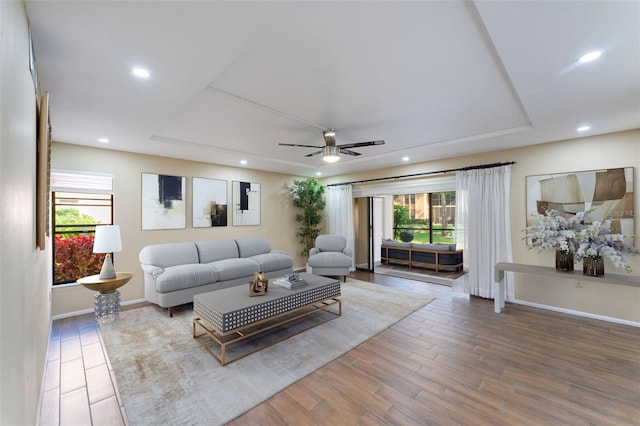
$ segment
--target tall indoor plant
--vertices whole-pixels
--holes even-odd
[[[325,188],[318,179],[312,178],[308,178],[301,180],[294,180],[292,185],[289,189],[293,204],[300,211],[296,214],[295,219],[299,226],[297,233],[298,241],[303,245],[302,256],[308,256],[310,249],[314,247],[315,240],[322,230],[321,225],[324,218],[324,211],[326,204],[324,197]]]

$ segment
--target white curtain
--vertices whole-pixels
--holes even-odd
[[[341,235],[345,237],[347,241],[347,247],[353,250],[355,259],[354,228],[354,215],[352,189],[352,185],[348,184],[347,185],[327,186],[328,194],[329,220],[329,233],[335,235]],[[352,266],[351,271],[356,269]]]
[[[457,172],[456,195],[456,247],[463,249],[464,268],[469,272],[454,283],[454,290],[486,298],[494,298],[491,287],[494,280],[494,265],[499,262],[512,262],[509,202],[510,180],[510,165]],[[513,274],[508,272],[505,276],[506,288],[506,300],[514,300]]]

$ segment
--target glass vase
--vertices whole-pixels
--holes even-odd
[[[556,267],[556,271],[563,272],[574,272],[574,254],[568,251],[564,251],[557,249],[556,252],[556,258],[555,263]]]
[[[598,256],[596,257],[583,257],[583,275],[590,276],[604,276],[604,260],[602,256]]]

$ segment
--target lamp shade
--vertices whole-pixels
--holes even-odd
[[[96,226],[93,250],[94,253],[109,253],[122,251],[120,232],[119,225],[103,225],[99,226]]]
[[[323,161],[331,163],[336,162],[340,160],[339,153],[340,151],[338,147],[334,146],[325,146],[323,149]]]

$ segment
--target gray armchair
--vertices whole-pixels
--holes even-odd
[[[315,241],[315,246],[310,250],[309,255],[308,264],[312,274],[326,276],[343,276],[345,282],[348,274],[353,265],[352,253],[352,249],[346,247],[346,238],[339,235],[319,235]]]

